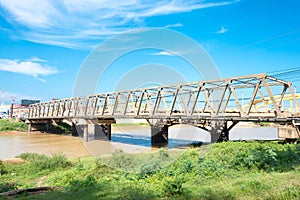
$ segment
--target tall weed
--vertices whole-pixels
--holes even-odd
[[[8,119],[0,119],[0,132],[5,131],[27,131],[28,129],[28,125],[25,123],[21,121],[19,121]]]
[[[46,155],[42,155],[35,153],[25,153],[18,156],[18,157],[28,161],[28,168],[29,166],[31,172],[39,172],[44,170],[48,170],[53,171],[60,168],[65,168],[71,166],[71,162],[69,161],[68,160],[64,154],[60,153],[56,153],[51,156],[52,157],[47,157]]]
[[[210,162],[212,160],[216,160],[218,164],[226,168],[238,170],[243,170],[248,169],[252,170],[275,171],[285,171],[293,169],[293,167],[300,164],[300,150],[299,145],[287,144],[283,145],[274,143],[267,143],[255,142],[251,143],[239,142],[229,142],[223,143],[214,144],[212,149],[206,157],[198,159],[203,163]]]
[[[6,170],[4,165],[1,159],[0,162],[0,177],[1,175],[6,173]]]

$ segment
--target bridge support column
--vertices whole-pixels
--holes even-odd
[[[86,142],[88,142],[88,124],[84,124],[83,127],[83,140]]]
[[[214,121],[212,122],[211,123],[211,128],[210,132],[211,136],[211,143],[227,141],[229,141],[229,131],[239,122],[232,122],[232,123],[228,128],[228,123],[227,121],[223,122],[218,122]]]
[[[163,147],[168,145],[168,126],[166,125],[151,125],[151,141],[152,147]]]
[[[79,134],[77,130],[76,125],[75,123],[72,123],[72,128],[71,126],[72,131],[71,129],[72,134],[71,132],[72,136],[77,137],[79,136]]]
[[[29,123],[28,126],[28,132],[32,132],[32,123]]]
[[[111,124],[95,124],[94,127],[94,138],[97,139],[106,139],[111,140]]]
[[[111,124],[106,124],[106,135],[109,141],[110,139],[111,141]]]
[[[48,134],[50,129],[51,123],[52,122],[47,121],[45,125],[46,129],[46,131]]]

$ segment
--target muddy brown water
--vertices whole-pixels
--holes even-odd
[[[18,135],[14,134],[13,135],[7,134],[0,136],[0,159],[7,158],[11,158],[21,154],[22,153],[31,152],[49,155],[60,152],[64,153],[66,156],[70,157],[85,156],[89,155],[89,153],[82,143],[80,139],[75,137],[58,135],[52,134],[45,134],[39,133],[41,134],[22,134]]]
[[[12,158],[22,153],[31,152],[49,155],[60,152],[64,154],[68,157],[77,157],[93,155],[101,155],[112,154],[117,149],[121,149],[127,152],[134,153],[153,151],[151,147],[150,128],[146,126],[140,127],[127,127],[113,127],[112,132],[112,141],[104,140],[106,139],[95,140],[91,133],[89,137],[90,141],[85,143],[80,137],[74,137],[66,135],[62,135],[42,133],[36,133],[32,134],[26,133],[0,133],[0,159],[8,158]],[[175,148],[188,145],[194,142],[209,142],[210,138],[210,135],[200,129],[188,126],[177,126],[169,128],[169,148]],[[254,139],[277,139],[275,128],[247,128],[234,128],[230,135],[231,140]]]

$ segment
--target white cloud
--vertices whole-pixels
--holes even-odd
[[[222,26],[220,30],[215,33],[219,34],[223,34],[229,31],[227,30],[229,29],[227,29]]]
[[[46,63],[47,61],[43,59],[41,59],[37,57],[32,57],[28,59],[26,59],[26,61],[37,62],[41,62]]]
[[[56,9],[47,1],[33,0],[27,0],[26,2],[22,2],[15,0],[2,0],[1,2],[1,6],[7,9],[7,11],[11,14],[13,18],[11,20],[18,22],[23,25],[29,27],[46,27],[53,24],[54,22],[52,16],[57,15]]]
[[[167,28],[178,27],[183,27],[183,24],[179,23],[175,23],[177,24],[170,24],[163,27],[163,28]]]
[[[123,32],[133,28],[147,27],[144,20],[148,17],[193,11],[193,10],[227,5],[238,1],[236,0],[227,0],[215,2],[210,2],[213,0],[163,0],[159,1],[141,0],[129,0],[125,1],[115,0],[89,0],[85,1],[75,0],[50,1],[30,0],[22,1],[14,0],[0,0],[1,15],[13,26],[19,27],[11,32],[14,36],[23,39],[39,43],[48,44],[73,48],[79,48],[90,47],[98,43],[109,36]],[[176,24],[167,25],[162,28],[178,27],[183,25],[178,23]]]
[[[161,51],[159,52],[150,54],[153,55],[166,56],[175,56],[175,54],[165,51]]]
[[[38,77],[39,75],[46,76],[58,73],[59,71],[54,67],[47,65],[45,60],[34,57],[23,61],[19,60],[0,59],[0,70],[9,72],[22,74],[26,75],[30,75],[39,80],[43,82],[45,82],[45,80]]]

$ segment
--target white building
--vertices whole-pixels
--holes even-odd
[[[10,110],[10,105],[0,105],[0,118],[7,118],[10,116],[8,115]]]

